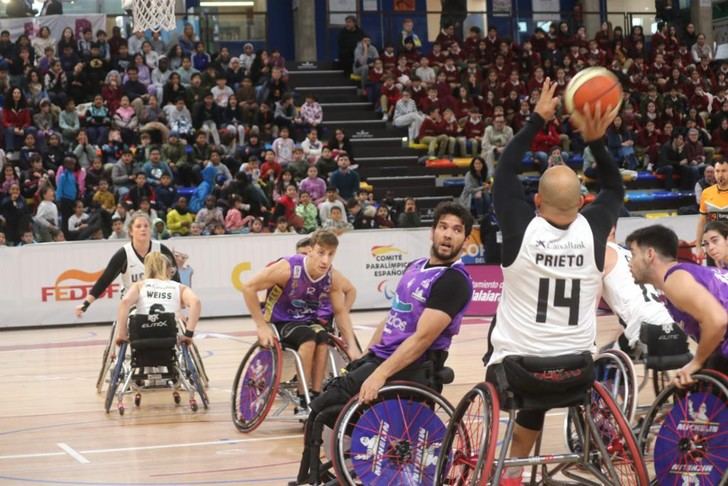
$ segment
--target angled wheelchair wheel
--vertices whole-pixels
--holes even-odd
[[[654,484],[707,485],[728,485],[728,376],[712,370],[702,370],[693,376],[696,383],[684,389],[679,389],[673,385],[668,387],[658,396],[647,414],[639,434],[639,442],[647,458],[654,463]]]
[[[105,401],[105,409],[106,413],[109,413],[116,393],[120,383],[124,380],[124,366],[125,356],[128,345],[125,341],[119,348],[114,366],[110,378]]]
[[[209,377],[207,373],[199,350],[194,342],[190,347],[190,354],[192,359],[194,363],[199,376],[202,381],[205,388],[209,388]]]
[[[209,405],[209,399],[205,389],[205,384],[201,377],[197,364],[194,359],[194,351],[190,351],[190,345],[184,344],[181,346],[183,358],[185,366],[185,371],[189,380],[195,389],[196,392],[199,396],[205,410]],[[192,409],[196,412],[196,407]]]
[[[275,345],[271,348],[264,348],[257,342],[252,346],[243,359],[238,369],[234,380],[232,392],[232,415],[233,423],[239,431],[247,433],[254,431],[264,420],[271,408],[277,396],[281,378],[282,352],[279,341],[275,341]]]
[[[116,322],[114,321],[111,327],[109,339],[102,356],[102,363],[96,384],[97,393],[101,393],[106,379],[114,360],[112,351],[114,344],[114,339],[116,328]]]
[[[360,403],[355,395],[340,412],[334,427],[335,451],[332,462],[340,484],[351,485],[434,485],[436,467],[449,420],[454,410],[447,400],[428,388],[410,382],[394,382],[382,388],[377,399],[369,404]]]
[[[483,486],[487,484],[492,473],[497,442],[499,422],[499,404],[497,392],[492,384],[483,382],[476,385],[463,397],[457,406],[449,423],[437,464],[436,471],[436,484],[441,485],[474,486]]]
[[[629,424],[612,396],[601,383],[595,382],[591,391],[590,424],[593,458],[592,464],[601,470],[602,474],[610,480],[610,484],[645,486],[649,486],[649,480],[643,457],[640,453],[636,439]]]

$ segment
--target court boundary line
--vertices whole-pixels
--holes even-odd
[[[82,464],[88,464],[92,461],[89,460],[80,453],[74,449],[66,443],[56,443],[57,446],[74,459],[78,462]]]

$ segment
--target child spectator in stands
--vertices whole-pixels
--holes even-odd
[[[87,206],[92,199],[94,194],[99,188],[100,181],[105,177],[105,172],[100,157],[94,157],[89,166],[85,168],[86,175],[85,180],[85,193],[86,199]]]
[[[193,121],[193,125],[196,130],[206,133],[209,139],[211,137],[215,145],[220,145],[220,137],[218,129],[221,122],[221,111],[218,106],[214,102],[213,93],[207,92],[204,96],[202,103],[197,103],[194,110]]]
[[[315,95],[311,94],[307,94],[304,104],[300,107],[300,126],[305,130],[315,129],[320,130],[322,129],[323,113],[321,106],[316,99]]]
[[[338,166],[334,157],[333,157],[331,148],[328,146],[323,146],[322,153],[316,164],[318,171],[320,177],[325,180],[328,180],[330,173],[336,170]]]
[[[74,146],[72,151],[82,168],[87,169],[96,157],[97,147],[90,143],[86,131],[82,129],[78,133],[76,137],[76,145]]]
[[[111,123],[111,118],[108,109],[104,104],[103,96],[96,95],[91,106],[88,108],[84,117],[84,124],[90,143],[100,147],[107,141],[109,130]]]
[[[149,152],[149,159],[144,163],[143,168],[148,184],[154,188],[160,185],[162,176],[166,175],[173,179],[173,172],[165,161],[162,160],[161,151],[158,147],[152,147]]]
[[[205,207],[198,212],[195,218],[195,222],[203,226],[203,234],[211,234],[214,224],[222,224],[224,227],[224,219],[222,209],[217,206],[217,198],[213,195],[208,195],[205,199]]]
[[[112,182],[116,193],[121,197],[125,196],[136,183],[134,172],[133,154],[126,148],[117,162],[112,167],[111,172]]]
[[[315,165],[307,167],[307,177],[302,180],[299,184],[299,190],[308,194],[315,201],[323,199],[326,192],[326,182],[318,176],[318,170]]]
[[[134,176],[135,184],[127,193],[123,198],[124,202],[127,206],[129,208],[133,210],[139,210],[142,199],[146,199],[147,201],[152,202],[156,200],[156,195],[151,186],[147,182],[145,173],[142,171],[138,171]]]
[[[309,164],[316,164],[322,153],[323,147],[323,143],[318,138],[318,131],[315,129],[311,129],[301,144],[301,147]]]
[[[447,154],[449,157],[453,157],[455,153],[455,144],[458,137],[461,134],[462,130],[454,114],[454,111],[450,108],[446,108],[443,113],[443,118],[442,131],[447,137]],[[465,151],[463,151],[461,155],[465,155]]]
[[[195,214],[188,210],[187,197],[179,197],[174,207],[168,211],[166,216],[167,224],[169,230],[173,236],[186,236],[191,233],[191,229],[195,219]]]
[[[156,240],[165,240],[170,238],[171,236],[170,232],[167,229],[164,220],[160,218],[156,218],[153,222],[152,238]]]
[[[121,218],[117,217],[112,217],[112,231],[110,235],[107,239],[110,240],[128,240],[128,234],[125,228],[124,223]]]
[[[289,129],[285,127],[281,127],[279,134],[279,138],[275,139],[272,145],[272,149],[278,162],[284,167],[288,165],[293,159],[293,150],[295,144],[293,140],[289,138]]]
[[[427,114],[421,125],[418,137],[419,142],[428,145],[428,157],[435,158],[436,150],[439,157],[444,156],[447,151],[448,141],[448,137],[444,132],[444,125],[440,116],[439,108],[435,106],[431,106],[427,112]]]
[[[380,228],[394,228],[395,225],[393,221],[391,220],[388,207],[385,205],[381,205],[376,209],[375,223],[375,227]]]
[[[33,133],[35,129],[31,127],[31,111],[28,107],[25,97],[20,88],[16,87],[11,89],[10,93],[5,98],[2,116],[2,124],[4,131],[5,149],[9,152],[18,151],[21,147],[27,130]]]
[[[321,227],[326,230],[331,230],[339,236],[349,230],[353,230],[353,225],[344,218],[343,211],[340,207],[334,205],[331,209],[329,218],[324,221]]]
[[[273,232],[275,234],[283,234],[296,233],[290,225],[288,221],[285,216],[281,216],[276,219],[276,226]]]
[[[170,130],[176,133],[183,138],[187,138],[191,136],[193,132],[193,125],[191,113],[185,105],[184,99],[180,98],[176,100],[174,109],[169,110],[169,124]]]
[[[339,196],[346,200],[356,194],[360,186],[360,178],[358,173],[350,168],[351,162],[348,154],[342,152],[338,154],[337,161],[338,169],[329,175],[329,184],[337,189]]]
[[[123,142],[130,146],[137,141],[137,136],[136,131],[139,125],[138,119],[134,108],[130,104],[129,96],[123,95],[120,101],[120,105],[113,115],[113,126],[121,132]]]
[[[116,208],[116,201],[113,193],[109,189],[109,183],[107,179],[100,179],[97,188],[93,193],[92,198],[93,205],[100,208],[106,212],[110,218]]]
[[[85,210],[84,205],[82,201],[76,201],[74,207],[74,212],[69,218],[67,224],[67,230],[69,234],[69,239],[86,239],[81,237],[82,235],[81,231],[89,227],[87,221],[88,221],[89,217]]]
[[[312,197],[308,191],[301,189],[299,195],[299,200],[294,212],[302,221],[302,232],[306,233],[310,233],[316,230],[318,226],[318,210],[312,201]]]
[[[405,90],[402,94],[400,99],[396,103],[393,116],[393,123],[395,127],[408,127],[409,140],[414,142],[417,137],[421,125],[425,117],[418,111],[415,101],[413,100],[409,91]]]
[[[20,185],[20,181],[15,169],[12,165],[5,165],[3,168],[2,179],[0,179],[0,199],[1,199],[9,194],[10,187],[13,185]]]
[[[531,144],[530,151],[534,161],[540,172],[543,173],[547,167],[548,154],[553,146],[558,146],[561,141],[560,134],[554,120],[550,122],[546,123],[543,129],[538,131]]]
[[[652,166],[657,160],[660,148],[660,134],[656,129],[656,125],[654,121],[647,121],[643,130],[642,130],[637,134],[636,145],[638,153],[642,153],[643,164],[650,171]]]
[[[225,184],[232,180],[232,175],[229,169],[226,165],[222,164],[221,152],[217,148],[213,148],[210,153],[210,159],[205,163],[205,167],[213,167],[216,173],[215,178],[217,180],[221,180]]]
[[[55,195],[55,191],[49,183],[41,191],[41,200],[37,209],[36,214],[33,218],[33,226],[37,242],[49,242],[53,240],[53,236],[60,231],[59,226],[59,216],[58,209],[54,201]]]
[[[293,101],[293,97],[289,94],[285,94],[280,100],[275,102],[274,121],[280,132],[285,126],[290,132],[293,128],[294,121],[297,119],[296,110]]]
[[[391,75],[385,75],[383,83],[380,89],[380,109],[382,113],[382,118],[384,121],[388,121],[394,112],[394,108],[401,95],[400,94],[400,90],[395,84],[395,78]]]
[[[304,155],[303,149],[296,147],[293,151],[293,160],[287,165],[287,169],[291,171],[293,175],[296,184],[302,180],[306,177],[307,171],[309,164]]]

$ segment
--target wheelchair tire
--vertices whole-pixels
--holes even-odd
[[[104,383],[107,376],[113,360],[111,357],[111,351],[114,345],[114,339],[116,328],[116,323],[115,320],[112,324],[109,339],[102,356],[102,363],[96,384],[97,394],[102,392]]]
[[[650,407],[639,433],[639,444],[643,454],[653,462],[654,468],[653,484],[679,483],[694,485],[728,484],[728,429],[728,376],[713,370],[703,370],[693,375],[696,383],[682,390],[671,384],[661,392]]]
[[[194,362],[196,368],[205,388],[209,388],[209,377],[207,373],[199,350],[194,342],[193,342],[191,346],[191,356]]]
[[[106,413],[109,413],[118,387],[120,382],[123,378],[123,369],[126,351],[128,344],[129,343],[125,342],[120,345],[117,355],[116,362],[111,375],[105,401],[105,409]]]
[[[592,402],[590,407],[592,420],[597,429],[591,432],[598,435],[610,457],[611,463],[619,478],[612,478],[613,484],[619,484],[641,486],[646,486],[650,485],[647,470],[636,439],[630,425],[612,396],[600,382],[594,382],[591,394]],[[605,458],[599,453],[602,473],[608,475],[609,468],[605,463]],[[595,444],[593,450],[598,450]],[[594,436],[590,440],[594,441]]]
[[[486,486],[492,474],[498,436],[500,407],[497,392],[492,384],[483,382],[476,385],[463,397],[455,409],[444,439],[436,470],[436,484],[441,485],[472,486]]]
[[[435,485],[435,469],[449,421],[454,409],[446,399],[427,387],[407,382],[393,382],[381,388],[378,398],[369,404],[358,403],[358,396],[353,397],[339,413],[334,429],[335,454],[332,460],[339,484],[350,485]]]
[[[204,409],[208,409],[209,403],[209,399],[205,389],[204,383],[202,380],[193,356],[193,350],[191,353],[189,345],[183,344],[182,349],[183,358],[188,376],[202,402]]]
[[[232,391],[232,419],[235,426],[240,432],[249,433],[255,430],[264,420],[274,403],[279,391],[282,369],[282,352],[280,344],[276,339],[274,348],[264,348],[257,342],[250,348],[241,362],[235,376]]]

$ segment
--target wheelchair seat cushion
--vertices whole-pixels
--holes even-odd
[[[496,370],[496,385],[505,403],[504,408],[534,409],[547,409],[567,406],[583,401],[595,378],[593,359],[590,352],[550,357],[522,356],[507,356]],[[508,400],[509,395],[513,400]]]
[[[643,323],[640,329],[640,341],[644,343],[647,347],[647,352],[648,356],[679,356],[689,353],[687,336],[683,330],[677,324],[658,325]]]

